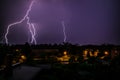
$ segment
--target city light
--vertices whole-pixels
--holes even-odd
[[[97,57],[99,52],[99,50],[96,50],[94,53],[94,57]]]
[[[62,54],[67,55],[67,51],[63,51],[65,52]]]
[[[87,54],[88,56],[88,50],[87,49],[83,51],[83,55],[85,61],[86,60],[88,59]]]
[[[107,55],[110,53],[107,51],[105,51],[104,54]]]
[[[22,55],[21,54],[21,59],[26,60],[26,56]]]

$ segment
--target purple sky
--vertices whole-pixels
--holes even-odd
[[[120,40],[119,36],[120,32],[119,30],[120,24],[120,1],[118,0],[37,0],[32,9],[30,14],[31,22],[36,24],[37,25],[36,30],[37,28],[37,33],[36,40],[37,38],[37,43],[62,43],[64,35],[62,31],[62,26],[61,21],[63,21],[65,22],[67,38],[67,41],[72,43],[85,44],[100,44],[107,43],[116,44],[120,44]],[[16,21],[19,21],[24,16],[27,9],[31,1],[32,0],[1,0],[0,3],[0,40],[5,37],[2,37],[6,31],[7,25]],[[26,22],[23,23],[15,26],[13,26],[10,30],[10,34],[9,32],[8,38],[10,43],[24,43],[29,40],[27,39],[31,36],[28,35],[28,27],[26,24]]]

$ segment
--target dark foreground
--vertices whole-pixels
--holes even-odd
[[[51,69],[43,69],[40,71],[38,73],[35,77],[32,78],[32,80],[119,80],[120,78],[119,73],[120,75],[120,70],[118,70],[118,67],[114,68],[109,67],[111,66],[105,65],[101,65],[103,66],[98,65],[82,64],[83,65],[79,64],[74,64],[62,65],[56,64],[58,65],[54,65]]]
[[[71,63],[73,64],[43,64],[45,65],[41,64],[32,66],[31,65],[27,66],[29,65],[22,65],[17,67],[13,69],[12,73],[8,74],[10,75],[1,74],[0,76],[0,80],[120,80],[120,66],[101,65],[91,64],[87,64],[83,63],[85,64]]]

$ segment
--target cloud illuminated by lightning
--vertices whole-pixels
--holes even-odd
[[[62,23],[63,32],[64,36],[64,41],[65,43],[67,38],[66,34],[66,30],[64,21],[60,22]]]
[[[27,25],[28,23],[30,34],[31,32],[31,36],[32,40],[31,38],[31,43],[35,43],[36,44],[37,43],[35,37],[36,33],[34,24],[30,23],[30,21],[29,14],[35,1],[36,0],[32,0],[32,2],[31,2],[27,11],[24,17],[19,21],[9,24],[7,28],[7,33],[6,31],[4,38],[5,36],[5,41],[7,45],[9,43],[8,40],[9,29],[13,26],[18,25],[16,24],[20,24],[26,20],[27,20]]]

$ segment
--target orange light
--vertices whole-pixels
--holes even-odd
[[[100,59],[104,59],[105,57],[106,56],[102,56],[101,58],[100,56]]]
[[[62,54],[67,55],[67,51],[63,51],[65,52]]]
[[[106,55],[110,54],[106,51],[103,53]]]
[[[86,50],[88,49],[84,50],[83,54],[84,60],[85,60],[89,59],[87,58],[88,50]]]
[[[87,56],[88,52],[88,50],[84,50],[84,51],[83,55],[86,56]]]
[[[23,55],[21,55],[21,59],[25,60],[27,58]]]
[[[90,56],[94,56],[93,55],[91,51],[89,52]]]

